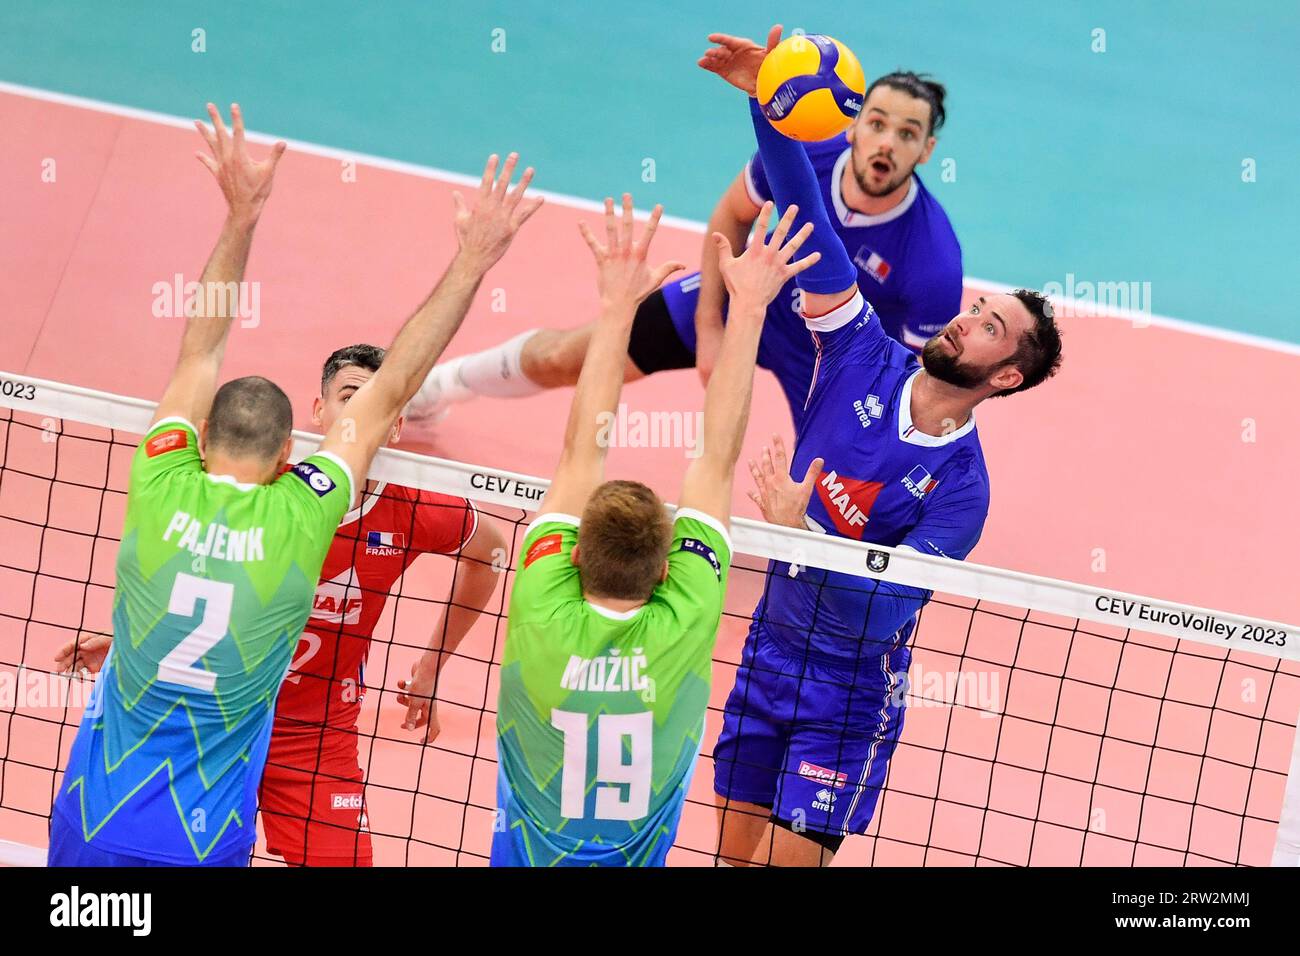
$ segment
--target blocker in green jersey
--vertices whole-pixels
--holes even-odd
[[[731,558],[730,536],[717,518],[684,508],[676,514],[666,576],[643,606],[621,614],[585,600],[572,552],[578,538],[578,518],[554,514],[541,515],[528,529],[509,608],[509,636],[502,661],[498,748],[504,785],[499,792],[503,841],[513,859],[530,865],[579,864],[652,865],[662,863],[673,839],[700,746],[710,687],[711,660]]]
[[[292,408],[285,393],[267,379],[251,376],[215,386],[237,300],[223,292],[241,287],[248,252],[284,143],[275,144],[268,160],[254,163],[247,152],[240,110],[233,105],[230,133],[211,103],[212,130],[197,124],[213,155],[198,154],[221,186],[229,211],[188,315],[176,368],[132,464],[113,606],[113,641],[73,747],[51,818],[49,864],[59,866],[246,865],[254,845],[257,786],[265,763],[276,697],[307,619],[324,557],[375,454],[466,313],[478,284],[540,201],[521,202],[531,169],[513,192],[508,189],[516,159],[512,153],[498,181],[495,156],[489,160],[473,210],[457,195],[458,252],[433,293],[402,328],[380,369],[349,399],[347,416],[331,425],[318,452],[284,471],[292,446]]]
[[[732,315],[705,401],[702,449],[687,470],[675,522],[668,522],[664,504],[652,490],[634,481],[604,481],[605,442],[600,439],[600,424],[616,408],[623,382],[630,331],[638,304],[681,264],[648,269],[645,256],[662,211],[656,206],[643,237],[634,243],[631,196],[624,194],[621,227],[615,219],[612,199],[606,199],[607,248],[596,242],[585,223],[580,227],[597,260],[603,308],[592,335],[570,412],[564,449],[538,517],[527,531],[511,597],[498,703],[498,806],[491,853],[492,866],[662,866],[674,841],[689,781],[699,755],[710,688],[712,652],[723,607],[732,550],[727,528],[734,472],[748,416],[754,366],[766,307],[784,282],[816,259],[789,263],[809,229],[785,241],[795,209],[780,221],[769,242],[763,240],[773,207],[767,203],[760,218],[761,236],[737,259],[718,236],[722,272],[731,295]]]

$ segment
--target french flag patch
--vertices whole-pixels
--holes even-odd
[[[367,535],[367,548],[374,548],[384,547],[389,548],[405,548],[404,533],[369,531]]]
[[[878,254],[862,247],[855,258],[855,263],[865,272],[878,282],[883,284],[891,270],[891,265]]]

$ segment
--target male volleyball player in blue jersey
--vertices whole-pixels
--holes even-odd
[[[868,89],[863,110],[845,134],[806,146],[834,230],[857,268],[857,279],[891,337],[917,351],[960,309],[962,290],[961,250],[945,211],[915,171],[930,159],[945,118],[945,87],[922,75],[900,71],[880,77]],[[706,382],[718,356],[727,304],[712,233],[724,234],[735,251],[743,248],[762,203],[773,198],[762,156],[755,154],[721,197],[709,221],[698,272],[668,283],[639,306],[630,340],[625,375],[629,382],[660,371],[697,366]],[[408,424],[417,428],[435,419],[451,403],[477,396],[523,397],[548,388],[575,384],[595,323],[569,329],[528,330],[499,346],[439,364],[408,410]],[[796,306],[797,286],[792,282],[772,301],[757,362],[777,375],[798,429],[816,356]],[[766,49],[744,39],[740,61],[761,63]],[[768,38],[769,49],[781,33],[778,25]]]
[[[131,465],[124,527],[116,569],[112,643],[70,754],[51,817],[49,864],[59,866],[246,865],[255,841],[256,794],[266,757],[276,696],[309,614],[323,561],[341,520],[395,420],[467,313],[478,284],[541,201],[522,199],[531,171],[509,192],[516,157],[511,155],[497,181],[495,156],[488,163],[472,213],[457,194],[457,252],[434,292],[401,329],[378,372],[358,388],[316,452],[281,475],[291,449],[292,408],[283,391],[265,378],[246,377],[215,387],[236,302],[233,296],[211,294],[238,287],[284,143],[276,143],[268,160],[255,163],[247,152],[241,112],[233,105],[230,133],[211,104],[212,131],[196,123],[213,153],[198,156],[217,180],[229,206],[226,219],[185,326],[178,363]]]
[[[815,225],[809,243],[822,258],[795,280],[803,292],[802,317],[816,349],[817,363],[793,457],[793,481],[778,447],[777,461],[758,470],[758,499],[768,521],[963,560],[979,539],[988,509],[989,482],[972,412],[981,401],[1031,388],[1056,372],[1061,344],[1048,302],[1039,294],[1025,290],[983,297],[969,311],[950,318],[917,356],[888,337],[859,286],[860,272],[831,224],[813,164],[803,147],[772,129],[754,98],[758,63],[750,42],[718,34],[700,64],[747,93],[766,179],[778,204],[799,206],[799,223]],[[817,866],[829,862],[846,835],[866,831],[903,723],[900,683],[908,670],[913,622],[929,591],[774,561],[748,635],[714,755],[720,824],[720,864],[747,865],[770,839],[759,861],[784,866]]]

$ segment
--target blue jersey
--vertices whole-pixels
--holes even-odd
[[[916,351],[961,311],[962,267],[960,246],[945,211],[914,173],[904,201],[887,212],[871,216],[848,208],[840,186],[851,156],[851,148],[843,134],[826,141],[806,144],[806,150],[819,183],[825,208],[850,258],[858,266],[858,284],[879,317],[887,335]],[[751,199],[758,205],[773,198],[759,154],[755,153],[745,168],[744,179]],[[799,326],[795,283],[792,279],[775,301],[795,327]]]
[[[807,321],[818,351],[803,428],[798,437],[791,472],[802,477],[814,458],[826,459],[807,510],[810,526],[830,534],[890,546],[906,546],[924,554],[964,559],[978,541],[988,512],[989,482],[973,416],[962,426],[938,438],[918,431],[911,422],[911,388],[921,370],[916,356],[886,335],[872,309],[860,295],[826,316]],[[855,663],[895,649],[910,636],[912,619],[930,594],[922,590],[814,568],[794,569],[774,562],[765,594],[755,614],[759,626],[794,653]]]

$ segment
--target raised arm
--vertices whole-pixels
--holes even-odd
[[[231,106],[232,131],[227,130],[214,103],[206,104],[213,126],[209,130],[200,120],[194,123],[210,148],[211,156],[199,150],[195,155],[217,180],[227,202],[227,213],[216,245],[201,276],[199,291],[189,305],[178,362],[154,414],[153,422],[177,415],[196,425],[210,412],[231,321],[238,312],[240,289],[255,227],[271,190],[275,169],[286,147],[284,142],[275,143],[267,160],[255,163],[248,154],[242,112],[237,103]]]
[[[349,400],[347,414],[335,421],[320,447],[343,458],[361,482],[398,414],[415,393],[463,321],[483,276],[505,253],[518,229],[541,206],[542,198],[523,198],[534,171],[528,167],[513,190],[509,188],[518,155],[511,153],[497,178],[498,156],[491,156],[485,168],[474,208],[470,210],[459,192],[452,194],[456,205],[455,225],[458,241],[457,253],[433,291],[397,334],[379,370]]]
[[[804,293],[804,315],[811,318],[826,314],[850,299],[857,290],[858,273],[831,224],[814,170],[802,145],[774,129],[763,114],[755,98],[757,73],[763,58],[780,40],[781,27],[777,25],[769,33],[766,49],[760,48],[753,41],[724,34],[712,34],[708,39],[717,45],[706,52],[698,64],[748,94],[750,111],[760,154],[773,198],[782,207],[797,205],[802,211],[799,224],[812,223],[814,228],[810,249],[822,253],[819,265],[805,273],[797,282]]]
[[[786,237],[798,214],[798,206],[789,206],[770,238],[765,236],[774,205],[768,202],[759,214],[757,235],[742,255],[733,259],[725,236],[715,235],[721,272],[731,299],[728,319],[719,360],[708,385],[705,397],[702,452],[687,470],[679,504],[711,515],[726,524],[729,520],[735,465],[741,449],[750,410],[754,366],[767,306],[789,279],[816,264],[820,256],[816,253],[792,263],[790,259],[811,234],[814,226],[807,224],[787,242]]]
[[[680,262],[667,262],[651,270],[646,263],[648,250],[662,213],[662,206],[655,207],[640,241],[633,240],[633,208],[630,193],[622,196],[622,222],[616,219],[612,197],[605,200],[606,245],[599,244],[584,221],[578,227],[597,260],[601,309],[583,364],[571,406],[565,433],[564,447],[551,484],[541,504],[541,511],[580,515],[591,492],[603,482],[607,443],[601,440],[615,412],[624,381],[628,344],[636,307],[670,275],[686,266]]]
[[[700,261],[700,281],[695,316],[696,340],[696,368],[706,386],[718,360],[723,337],[723,316],[726,292],[719,265],[719,253],[714,234],[722,234],[728,241],[727,255],[743,249],[760,209],[751,199],[745,184],[746,172],[742,170],[718,202],[709,220]]]

